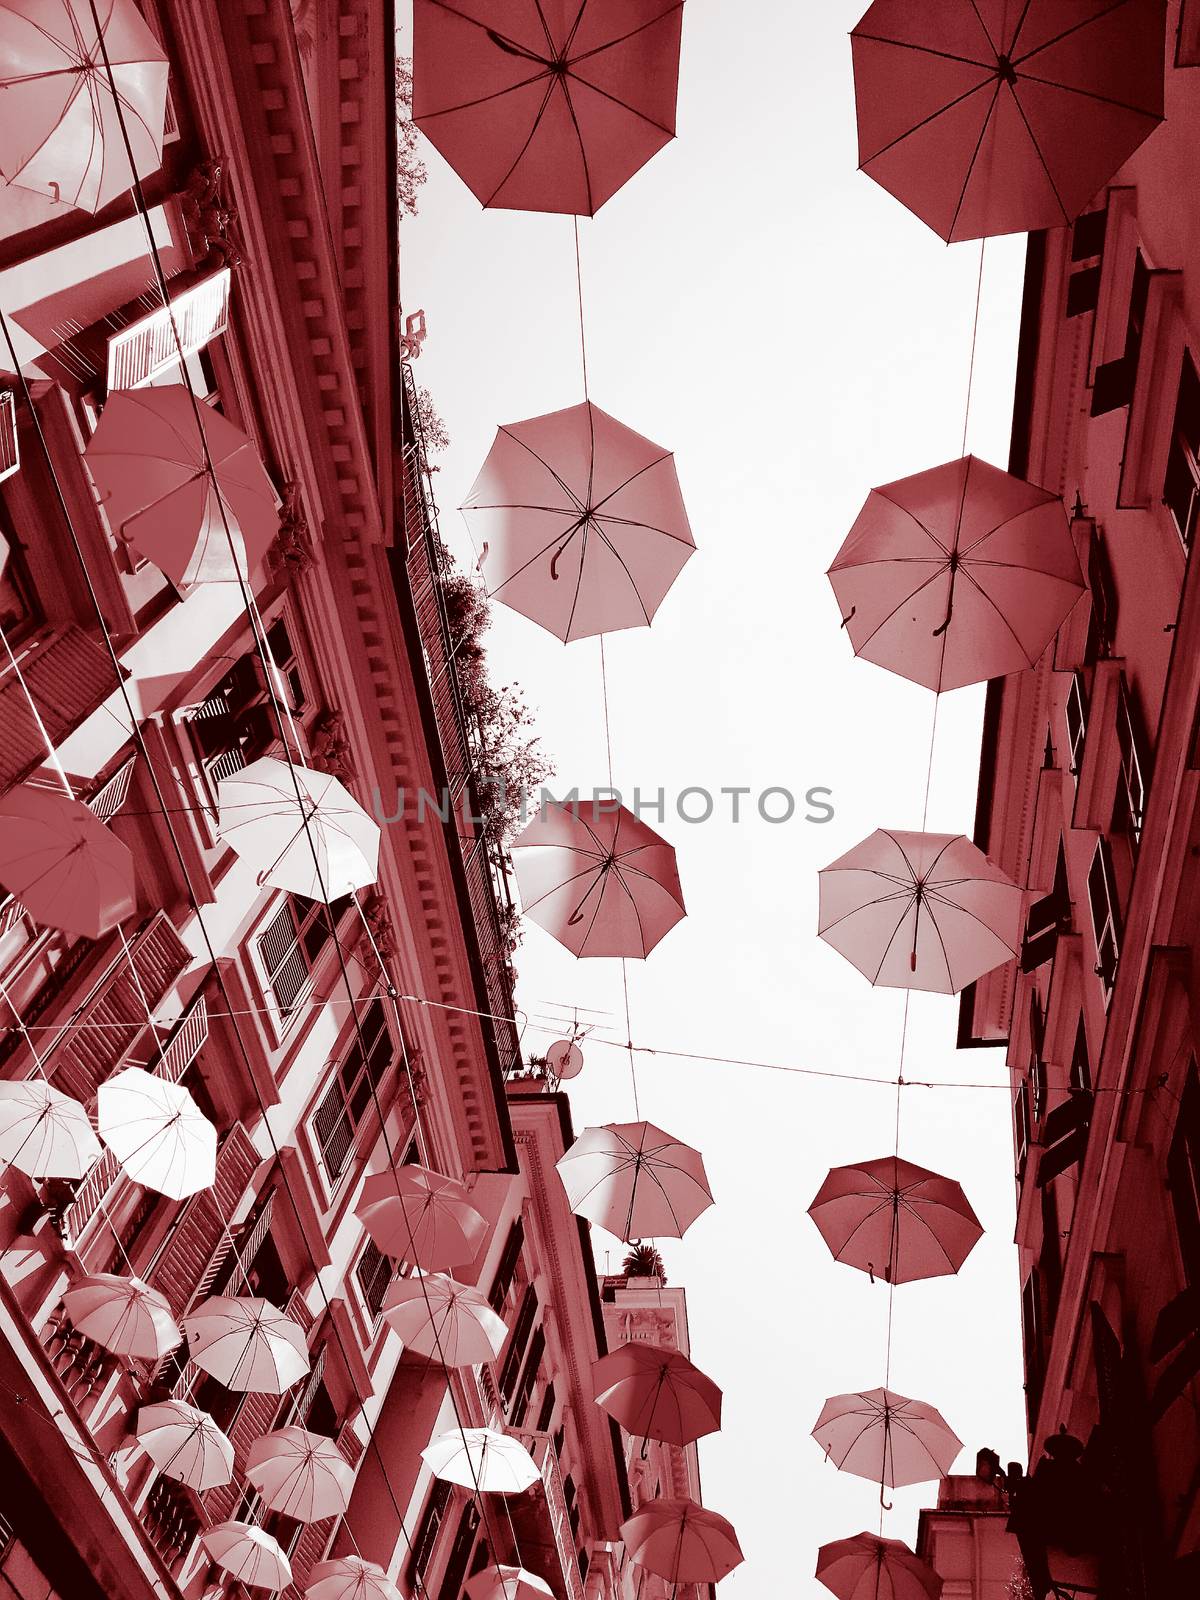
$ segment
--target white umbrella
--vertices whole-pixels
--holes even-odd
[[[164,1296],[139,1279],[106,1273],[84,1276],[63,1294],[64,1306],[76,1330],[112,1353],[123,1357],[157,1362],[181,1343],[182,1335]]]
[[[422,1458],[437,1478],[469,1488],[508,1494],[519,1493],[540,1479],[540,1471],[530,1454],[515,1438],[488,1428],[467,1428],[449,1431],[437,1437],[421,1453]]]
[[[500,1565],[488,1569],[466,1586],[467,1600],[554,1600],[553,1591],[543,1579],[519,1566]]]
[[[573,1212],[627,1241],[664,1236],[681,1237],[696,1218],[713,1203],[701,1154],[650,1122],[638,1122],[586,1128],[556,1165]]]
[[[55,1089],[40,1076],[23,1080],[0,1082],[0,1161],[36,1178],[81,1179],[101,1155],[101,1146],[91,1126],[84,1105]]]
[[[258,1393],[282,1394],[309,1370],[310,1361],[304,1331],[266,1300],[254,1297],[209,1296],[184,1321],[192,1361],[230,1389]]]
[[[332,1438],[308,1432],[299,1426],[287,1426],[257,1438],[246,1456],[246,1478],[258,1489],[267,1507],[298,1522],[314,1522],[346,1511],[354,1481],[354,1471]]]
[[[233,1479],[234,1447],[209,1414],[182,1401],[174,1400],[139,1407],[135,1430],[140,1444],[163,1474],[199,1491],[228,1484]]]
[[[265,756],[218,784],[219,836],[241,857],[257,867],[259,882],[314,900],[334,900],[376,882],[380,828],[334,776]]]
[[[216,1129],[196,1105],[186,1087],[132,1066],[101,1084],[98,1093],[98,1123],[101,1136],[111,1149],[128,1177],[170,1198],[181,1200],[212,1186],[215,1178]]]
[[[477,1288],[461,1284],[444,1274],[395,1281],[384,1302],[383,1317],[401,1338],[408,1349],[453,1368],[471,1366],[498,1358],[507,1337],[508,1327]]]
[[[214,1524],[202,1534],[200,1542],[217,1566],[249,1587],[277,1590],[285,1588],[292,1580],[291,1568],[287,1557],[276,1539],[255,1525],[234,1520]]]
[[[379,1565],[356,1556],[347,1556],[316,1564],[310,1571],[308,1584],[303,1592],[308,1600],[403,1600],[400,1591],[388,1578],[384,1569]]]

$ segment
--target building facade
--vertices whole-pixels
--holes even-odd
[[[1200,1552],[1200,1105],[1196,997],[1200,992],[1200,809],[1200,578],[1193,555],[1200,510],[1200,217],[1179,186],[1200,157],[1197,6],[1174,7],[1178,49],[1167,73],[1167,119],[1076,224],[1029,239],[1010,469],[1064,496],[1088,588],[1036,668],[989,685],[975,842],[1031,893],[1022,959],[989,975],[962,996],[960,1044],[1006,1044],[1012,1081],[1028,1422],[1034,1477],[1054,1487],[1046,1539],[1094,1565],[1093,1584],[1103,1596],[1188,1593]]]

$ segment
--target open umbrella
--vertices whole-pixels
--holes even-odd
[[[407,1260],[427,1272],[441,1272],[474,1261],[487,1234],[487,1221],[474,1205],[462,1183],[412,1162],[366,1179],[355,1212],[381,1251],[396,1260]]]
[[[81,1180],[102,1152],[83,1104],[60,1092],[39,1076],[29,1079],[0,1082],[0,1163],[13,1166],[31,1177]]]
[[[620,1532],[630,1559],[674,1585],[716,1583],[742,1562],[743,1555],[732,1525],[724,1518],[689,1499],[657,1499],[641,1507],[621,1525]]]
[[[865,1533],[827,1544],[818,1551],[816,1578],[840,1600],[939,1600],[944,1581],[928,1564],[921,1560],[903,1542]]]
[[[661,602],[695,549],[671,453],[630,429],[588,401],[557,412],[502,426],[462,508],[485,557],[481,563],[488,594],[535,621],[564,641],[650,624]]]
[[[246,1477],[261,1495],[266,1507],[297,1522],[314,1522],[346,1511],[354,1484],[354,1470],[331,1437],[314,1434],[298,1426],[288,1425],[258,1438],[251,1446],[246,1458]]]
[[[259,882],[317,901],[337,899],[376,882],[380,828],[334,776],[265,756],[218,783],[219,833],[222,840],[258,868]]]
[[[852,33],[861,168],[948,241],[1060,226],[1076,217],[1163,118],[1164,0],[1024,0],[1021,4],[960,0],[918,6],[910,0],[874,0]]]
[[[132,1066],[102,1083],[98,1091],[98,1124],[100,1133],[130,1179],[178,1201],[211,1186],[215,1179],[216,1128],[198,1108],[185,1086]]]
[[[168,73],[167,58],[132,0],[99,0],[93,15],[92,0],[7,0],[0,8],[0,169],[7,181],[92,213],[161,166]],[[126,134],[136,171],[131,170]]]
[[[513,842],[512,856],[524,911],[578,957],[646,957],[685,913],[674,849],[624,806],[602,801],[547,802]]]
[[[507,1326],[480,1291],[439,1273],[399,1280],[393,1284],[384,1301],[382,1316],[401,1338],[408,1349],[455,1369],[498,1359],[508,1334]]]
[[[304,1593],[308,1600],[403,1600],[399,1590],[389,1579],[384,1569],[379,1565],[356,1556],[345,1556],[316,1564],[311,1568]]]
[[[234,582],[258,566],[279,530],[276,497],[256,449],[248,436],[205,402],[196,402],[183,383],[111,393],[84,454],[112,530],[179,586],[208,581]]]
[[[487,1569],[469,1582],[466,1587],[467,1600],[553,1600],[553,1591],[543,1579],[519,1566],[498,1565]]]
[[[34,921],[45,927],[95,941],[136,911],[135,871],[132,853],[83,803],[55,790],[18,785],[0,799],[0,885],[22,903]]]
[[[1085,587],[1062,499],[972,456],[966,456],[873,490],[828,572],[856,654],[939,693],[1034,666]]]
[[[486,1428],[453,1429],[438,1436],[419,1453],[435,1477],[470,1489],[509,1494],[519,1493],[539,1480],[541,1475],[538,1466],[525,1448],[515,1437]]]
[[[630,1434],[683,1446],[720,1428],[722,1394],[719,1388],[679,1351],[644,1343],[627,1342],[592,1365],[595,1401]]]
[[[959,1183],[894,1156],[832,1168],[808,1210],[835,1258],[894,1284],[956,1273],[983,1231]]]
[[[578,0],[569,6],[547,6],[535,0],[415,0],[413,20],[413,119],[485,207],[591,215],[674,136],[683,0]]]
[[[309,1370],[309,1356],[304,1331],[268,1301],[252,1296],[209,1296],[184,1321],[192,1361],[231,1390],[266,1394],[282,1394]]]
[[[248,1587],[276,1590],[285,1588],[293,1580],[289,1559],[275,1538],[256,1525],[235,1520],[229,1520],[211,1526],[200,1535],[200,1543],[218,1567]]]
[[[934,1407],[882,1388],[870,1391],[839,1395],[826,1400],[812,1433],[835,1467],[880,1484],[895,1487],[938,1479],[946,1475],[963,1446]]]
[[[63,1304],[75,1330],[115,1355],[156,1363],[180,1345],[183,1336],[163,1295],[139,1279],[106,1273],[95,1273],[81,1278],[63,1293]]]
[[[234,1447],[209,1414],[180,1400],[173,1400],[141,1406],[137,1412],[135,1430],[139,1442],[161,1472],[198,1492],[227,1484],[233,1479]]]
[[[691,1223],[713,1203],[701,1154],[654,1125],[645,1121],[586,1128],[556,1165],[573,1211],[626,1241],[663,1236],[682,1237]]]
[[[1020,950],[1023,892],[965,836],[879,829],[820,873],[818,933],[876,985],[954,994],[984,974],[1014,958]]]

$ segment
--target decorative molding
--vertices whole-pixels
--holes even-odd
[[[238,209],[224,200],[223,177],[226,158],[222,156],[204,160],[194,167],[179,195],[182,216],[198,266],[236,269],[244,263],[237,227]]]

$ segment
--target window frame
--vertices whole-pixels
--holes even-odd
[[[369,1120],[377,1097],[382,1102],[382,1087],[401,1056],[403,1047],[393,1032],[383,991],[377,991],[366,997],[368,1004],[351,1024],[342,1048],[335,1055],[330,1071],[321,1084],[306,1120],[308,1134],[328,1194],[332,1197],[355,1168],[355,1156],[364,1124]],[[326,1142],[318,1126],[318,1118],[333,1099],[334,1091],[338,1091],[341,1103],[336,1125],[347,1122],[343,1160],[335,1172],[330,1165]],[[361,1061],[349,1086],[344,1075],[356,1052],[361,1055],[360,1039],[365,1033],[364,1020],[369,1015],[380,1017],[380,1027],[367,1048],[372,1052],[377,1048],[386,1049],[386,1058],[373,1081],[366,1063]],[[355,1110],[352,1096],[366,1085],[366,1092],[359,1109]]]
[[[1088,722],[1089,698],[1084,674],[1078,670],[1072,673],[1064,708],[1064,719],[1066,730],[1066,743],[1067,769],[1071,776],[1077,779],[1082,767]]]
[[[1095,972],[1101,981],[1106,1005],[1111,997],[1119,965],[1122,933],[1120,912],[1110,848],[1106,838],[1100,834],[1088,869],[1087,894],[1096,955]],[[1103,903],[1099,900],[1103,890]]]

